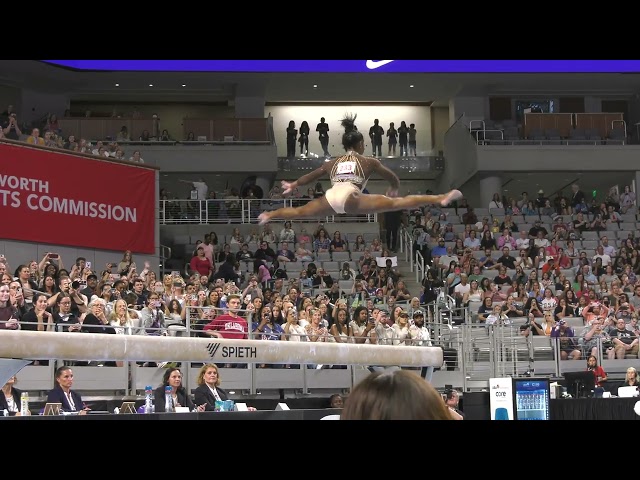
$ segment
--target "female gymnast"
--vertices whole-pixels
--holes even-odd
[[[275,219],[290,219],[306,217],[320,217],[336,214],[367,214],[416,208],[424,205],[438,203],[444,207],[463,196],[459,190],[452,190],[446,194],[434,195],[410,195],[398,198],[399,179],[395,173],[386,167],[376,158],[363,156],[364,148],[364,138],[355,125],[355,117],[346,116],[341,123],[345,130],[341,141],[347,154],[325,163],[322,166],[292,182],[282,181],[282,195],[288,194],[298,187],[315,182],[325,175],[329,175],[332,184],[323,197],[316,198],[301,206],[295,207],[287,207],[261,213],[258,218],[260,225],[265,224]],[[389,182],[390,186],[385,195],[362,193],[370,176],[376,172]]]

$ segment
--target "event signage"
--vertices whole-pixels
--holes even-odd
[[[236,72],[333,73],[364,73],[368,72],[391,73],[623,73],[640,72],[640,60],[467,60],[448,60],[442,59],[426,60],[246,60],[42,60],[45,62],[59,66],[80,70],[107,71],[162,71],[205,72]]]
[[[490,400],[491,420],[514,420],[513,403],[513,396],[512,377],[507,377],[505,378],[490,378],[489,382],[490,392]]]
[[[155,252],[155,170],[41,149],[0,143],[0,238],[59,245],[152,254]]]

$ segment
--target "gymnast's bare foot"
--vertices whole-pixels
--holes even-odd
[[[463,194],[458,190],[452,190],[446,194],[444,198],[441,202],[441,206],[446,206],[450,204],[452,202],[458,199],[463,197]]]
[[[263,225],[269,222],[270,221],[270,217],[268,212],[262,212],[258,217],[259,225]]]

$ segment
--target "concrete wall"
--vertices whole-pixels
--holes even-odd
[[[540,146],[477,146],[477,170],[502,172],[507,171],[551,171],[566,170],[579,172],[608,170],[609,171],[624,171],[637,169],[637,162],[640,155],[640,146],[636,145],[583,146],[579,145],[563,146],[544,145]],[[445,152],[448,163],[452,158]]]
[[[180,172],[255,172],[275,172],[277,168],[277,158],[275,146],[267,145],[191,145],[187,146],[173,145],[146,145],[134,148],[140,150],[145,163],[160,167],[163,173]],[[126,147],[128,151],[133,151],[134,147]]]

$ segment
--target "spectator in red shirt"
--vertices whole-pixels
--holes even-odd
[[[595,386],[601,387],[603,382],[607,380],[607,375],[602,366],[597,365],[597,359],[594,355],[590,355],[587,360],[587,371],[593,371],[595,379]]]
[[[209,278],[213,273],[213,267],[210,259],[205,256],[204,248],[199,246],[196,252],[196,256],[193,257],[190,262],[189,267],[192,273],[196,272]]]
[[[238,314],[241,304],[241,300],[240,295],[232,294],[227,297],[228,308],[227,312],[219,316],[203,327],[203,331],[207,331],[211,330],[215,332],[209,333],[208,335],[220,338],[237,339],[247,339],[248,325],[246,320]]]

